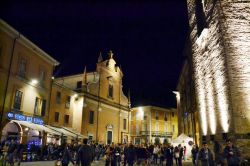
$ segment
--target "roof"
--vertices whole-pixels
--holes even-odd
[[[59,65],[59,62],[56,60],[51,56],[36,45],[19,32],[11,26],[4,21],[5,20],[0,19],[0,29],[1,29],[10,35],[12,35],[14,37],[18,38],[18,41],[22,44],[28,48],[32,51],[38,54],[40,57],[49,62],[55,66]]]

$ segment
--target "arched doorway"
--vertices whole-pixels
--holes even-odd
[[[14,122],[10,122],[6,124],[2,131],[2,133],[1,142],[6,141],[7,141],[7,142],[12,140],[12,139],[16,140],[20,140],[21,143],[22,141],[22,136],[23,132],[22,131],[22,127],[18,124]]]

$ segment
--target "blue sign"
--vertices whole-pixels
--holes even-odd
[[[43,125],[43,123],[44,123],[42,119],[34,117],[27,116],[20,114],[16,114],[12,112],[8,112],[10,113],[7,113],[8,120],[9,119],[13,120],[12,119],[23,121],[25,121],[37,124]]]
[[[33,123],[34,123],[42,125],[43,124],[43,120],[38,118],[33,118]]]
[[[14,113],[10,112],[7,114],[7,116],[9,119],[13,119],[14,117]]]
[[[27,116],[26,118],[26,122],[27,121],[32,123],[32,119],[34,118],[30,117]]]
[[[15,114],[15,118],[16,120],[25,121],[26,119],[26,117],[24,115],[20,114]]]

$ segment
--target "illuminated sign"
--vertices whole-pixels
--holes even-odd
[[[25,121],[37,124],[43,125],[43,123],[44,123],[42,119],[35,117],[26,116],[21,114],[10,112],[8,113],[7,114],[8,119],[13,120],[13,119],[23,121]]]

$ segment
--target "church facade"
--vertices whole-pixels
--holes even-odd
[[[62,103],[51,102],[50,119],[50,124],[61,126],[66,124],[71,129],[81,133],[90,139],[103,143],[109,143],[128,142],[129,140],[130,101],[128,99],[124,94],[122,88],[122,83],[123,73],[120,68],[116,64],[115,60],[113,58],[113,53],[110,51],[107,59],[103,59],[101,55],[99,57],[96,66],[96,71],[88,73],[85,67],[84,73],[55,79],[52,90],[52,100],[58,98],[64,98]],[[63,109],[66,107],[65,103],[68,103],[68,109]]]

